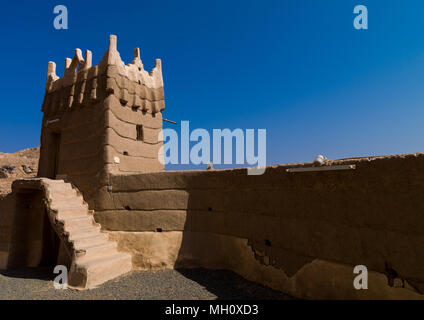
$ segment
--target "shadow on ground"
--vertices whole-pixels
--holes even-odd
[[[248,281],[242,277],[231,271],[223,270],[210,270],[198,268],[194,269],[177,269],[177,271],[186,278],[192,280],[203,287],[218,299],[229,300],[235,299],[252,300],[292,300],[293,298],[281,292],[273,290],[264,286]]]
[[[280,300],[289,300],[294,299],[284,294],[246,280],[231,271],[219,270],[209,270],[200,268],[192,269],[149,271],[135,271],[110,281],[95,289],[82,291],[72,290],[55,290],[53,284],[53,280],[57,275],[53,274],[53,268],[25,268],[16,270],[0,271],[0,299],[13,300],[67,300],[71,299],[82,300],[205,300],[230,300],[234,299],[263,300],[271,299]]]
[[[55,276],[52,271],[52,268],[48,267],[42,267],[38,268],[23,268],[12,270],[0,270],[0,275],[9,278],[32,279],[36,279],[49,281],[49,280],[53,281],[55,277]]]

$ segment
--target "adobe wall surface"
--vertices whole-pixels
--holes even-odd
[[[13,194],[9,194],[4,196],[0,195],[0,257],[0,269],[6,269],[8,264],[8,259],[11,240],[13,222],[15,210],[15,200]]]
[[[117,174],[122,173],[126,174],[131,173],[156,172],[164,170],[164,165],[158,161],[159,148],[163,145],[163,141],[158,139],[162,126],[162,113],[153,113],[138,111],[128,107],[123,107],[116,96],[112,95],[107,98],[106,102],[108,113],[106,135],[107,139],[105,148],[106,160],[105,158],[106,170],[108,173]],[[136,126],[142,124],[143,132],[143,141],[138,141]],[[115,162],[115,157],[119,157],[119,163]]]
[[[45,209],[42,192],[37,192],[33,194],[19,194],[13,193],[15,201],[13,220],[11,227],[11,232],[9,248],[9,252],[7,268],[11,269],[24,266],[31,267],[37,267],[43,264],[44,254],[52,243],[44,238],[45,234],[45,225],[50,226],[45,213]]]
[[[45,239],[46,233],[45,226],[47,222],[44,207],[43,197],[41,193],[29,194],[30,195],[11,193],[4,197],[0,197],[0,269],[11,269],[24,266],[33,267],[39,266],[46,258],[46,252],[49,252],[51,243]]]
[[[301,267],[295,275],[288,276],[284,270],[269,265],[265,265],[255,258],[255,254],[246,239],[214,233],[173,231],[160,233],[156,232],[128,232],[114,231],[109,232],[110,238],[118,241],[119,250],[130,252],[133,256],[133,265],[138,269],[156,270],[169,268],[179,268],[202,267],[212,269],[223,269],[232,270],[247,279],[267,286],[298,298],[309,299],[423,299],[422,295],[417,293],[407,282],[405,288],[394,287],[388,286],[386,275],[373,271],[368,271],[369,290],[355,290],[352,285],[353,281],[352,266],[314,258],[312,262]]]
[[[72,112],[66,112],[61,116],[60,125],[60,143],[59,150],[58,169],[55,175],[66,175],[77,185],[87,198],[93,197],[97,186],[104,178],[104,147],[106,140],[105,134],[106,112],[105,108],[101,102],[93,105],[78,108]],[[52,156],[49,144],[51,126],[47,125],[48,117],[43,120],[43,125],[41,141],[41,153],[38,176],[45,177],[50,177],[49,171],[54,165],[54,156]]]
[[[421,216],[424,209],[422,194],[424,187],[424,153],[396,156],[333,161],[329,165],[356,164],[356,170],[291,173],[286,171],[291,165],[269,167],[263,176],[248,176],[245,169],[208,171],[170,172],[130,175],[111,175],[110,180],[112,191],[104,186],[94,204],[96,220],[120,239],[121,246],[132,252],[134,265],[143,268],[155,268],[161,264],[153,254],[145,256],[145,252],[156,238],[162,240],[154,244],[174,252],[179,247],[174,266],[188,261],[183,253],[185,247],[191,248],[193,240],[189,233],[225,236],[236,241],[244,241],[243,246],[235,251],[248,251],[260,266],[281,271],[287,278],[285,286],[311,265],[319,265],[315,276],[332,282],[334,277],[329,271],[333,266],[342,266],[344,276],[339,285],[350,283],[345,289],[345,297],[353,294],[353,267],[362,264],[385,279],[386,286],[394,285],[394,278],[401,278],[410,292],[423,291],[424,274],[421,267],[424,262],[423,237],[422,233],[424,221]],[[228,258],[219,258],[225,247],[222,241],[192,252],[192,264],[201,263],[202,258],[198,255],[202,253],[227,263]],[[296,295],[308,296],[315,292],[306,281],[299,280]],[[180,246],[166,238],[174,231],[181,237]],[[163,255],[162,266],[172,266],[168,255]],[[138,237],[141,241],[129,241]],[[310,166],[310,163],[295,166]]]

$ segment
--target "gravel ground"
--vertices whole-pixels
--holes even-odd
[[[193,300],[236,299],[260,299],[291,300],[292,298],[286,295],[257,284],[247,281],[231,271],[198,269],[167,270],[157,271],[133,271],[126,275],[110,281],[96,289],[82,291],[72,290],[56,290],[53,286],[53,280],[55,276],[50,269],[31,269],[27,268],[18,270],[0,272],[0,300],[14,300],[18,299],[31,300],[37,300],[41,299],[56,300],[84,299],[91,300],[101,299],[124,300],[157,300],[161,299],[168,300]]]

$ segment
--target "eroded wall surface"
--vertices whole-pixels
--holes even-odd
[[[94,205],[96,220],[115,237],[120,240],[121,247],[133,253],[133,263],[140,268],[155,268],[196,265],[225,266],[257,281],[270,284],[281,282],[282,276],[287,278],[283,287],[298,296],[317,297],[317,289],[313,289],[314,283],[333,283],[338,276],[328,270],[340,269],[340,283],[336,281],[321,297],[342,297],[335,294],[344,291],[344,297],[356,297],[353,287],[353,266],[364,265],[379,276],[380,298],[390,296],[391,289],[402,289],[414,294],[423,291],[424,277],[423,223],[424,157],[423,153],[407,155],[334,161],[330,165],[355,164],[356,170],[290,173],[285,170],[291,165],[268,167],[263,176],[248,176],[245,169],[208,171],[170,172],[130,175],[111,175],[110,181],[111,188],[103,187]],[[231,262],[231,256],[235,256],[247,251],[260,267],[253,267],[257,272],[240,271],[237,262]],[[222,235],[230,242],[245,241],[227,254],[226,241],[222,241]],[[158,256],[148,247],[168,252]],[[275,280],[266,277],[270,270],[275,270]],[[310,273],[302,279],[297,279],[306,268]],[[181,240],[169,239],[176,232]]]

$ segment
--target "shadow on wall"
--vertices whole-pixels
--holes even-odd
[[[190,269],[176,269],[180,274],[187,278],[192,280],[201,285],[204,286],[207,291],[215,295],[217,299],[224,300],[293,300],[293,298],[281,292],[273,290],[261,285],[247,281],[245,279],[231,271],[225,270],[209,270],[201,268],[194,268]]]
[[[10,271],[10,274],[19,276],[21,274],[25,277],[32,275],[36,277],[37,269],[25,269],[26,271],[22,273],[23,268],[42,268],[38,270],[50,269],[51,274],[58,260],[60,244],[60,240],[52,227],[45,208],[44,201],[44,196],[42,190],[32,190],[30,191],[13,194],[16,197],[14,218],[11,224],[11,231],[9,250],[9,255],[7,265],[7,269],[16,271]],[[40,278],[45,279],[44,274]]]
[[[249,176],[246,169],[241,169],[203,172],[199,174],[185,176],[185,183],[184,188],[188,193],[186,217],[176,266],[200,266],[213,269],[223,269],[232,270],[248,278],[256,281],[260,280],[255,273],[260,272],[260,268],[272,265],[278,267],[284,275],[293,276],[304,266],[315,260],[309,255],[296,254],[294,250],[287,250],[284,245],[295,243],[296,233],[303,233],[300,237],[309,237],[308,232],[303,228],[296,229],[290,219],[294,221],[300,218],[304,207],[303,203],[310,193],[308,189],[300,191],[300,185],[304,183],[304,179],[286,175],[285,166],[274,168],[269,168],[264,175],[254,176]],[[289,236],[293,238],[290,242],[284,242]],[[321,191],[318,191],[316,197],[320,196]],[[308,225],[308,221],[302,224]]]
[[[183,204],[186,214],[182,235],[181,244],[175,264],[175,268],[193,268],[200,267],[216,270],[230,270],[234,272],[248,280],[263,284],[287,293],[280,284],[280,280],[292,276],[304,266],[314,260],[313,258],[295,254],[281,247],[281,222],[280,217],[285,215],[285,208],[281,205],[287,195],[290,185],[284,176],[285,168],[268,170],[263,176],[249,176],[246,169],[199,172],[182,176],[184,180],[184,189],[188,194],[187,203]],[[182,273],[191,279],[204,285],[218,296],[229,297],[225,295],[225,286],[214,282],[212,278],[207,279],[186,270]],[[269,265],[278,263],[280,269],[274,268]],[[178,189],[178,183],[174,186]]]
[[[13,220],[14,214],[15,198],[11,193],[6,196],[0,196],[0,270],[7,268],[9,252],[10,240],[12,229]]]

